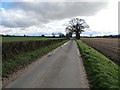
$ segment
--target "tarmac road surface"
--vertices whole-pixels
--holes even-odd
[[[83,63],[82,65],[82,60],[79,53],[76,42],[73,40],[71,40],[69,41],[63,45],[56,51],[54,53],[43,60],[39,59],[41,60],[41,62],[34,66],[28,71],[24,73],[18,78],[12,82],[8,84],[5,88],[89,88],[88,81],[87,81],[85,73]]]

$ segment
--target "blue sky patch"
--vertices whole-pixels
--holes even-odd
[[[9,8],[9,2],[2,2],[0,6],[0,8],[7,8],[5,9]]]

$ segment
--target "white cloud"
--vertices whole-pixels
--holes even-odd
[[[21,10],[16,11],[8,10],[10,11],[5,10],[7,9],[1,8],[2,21],[2,25],[4,25],[6,27],[13,27],[11,28],[16,27],[26,27],[38,24],[39,23],[40,23],[36,18],[32,18],[32,16],[28,16],[25,12]]]
[[[12,2],[14,3],[9,3],[9,9],[2,9],[3,23],[6,27],[12,27],[12,23],[13,25],[13,27],[27,27],[38,24],[40,25],[41,24],[48,23],[55,20],[62,20],[68,18],[72,18],[76,16],[89,16],[94,15],[100,10],[105,7],[106,7],[107,3],[101,2],[72,2],[74,3],[69,2],[65,3],[66,2],[55,3],[57,2],[43,2],[45,3],[39,2]]]
[[[38,33],[45,33],[60,32],[65,33],[65,28],[64,24],[65,24],[71,19],[69,18],[76,17],[76,16],[85,19],[91,29],[91,31],[87,31],[85,32],[90,32],[92,33],[93,31],[102,33],[98,34],[95,35],[113,34],[117,34],[118,30],[118,6],[118,2],[113,0],[109,0],[109,3],[107,7],[106,8],[106,3],[101,3],[103,4],[97,3],[89,3],[83,4],[85,3],[71,4],[66,3],[68,4],[63,3],[59,4],[56,3],[50,4],[47,3],[42,5],[43,4],[36,4],[34,5],[33,3],[31,4],[26,3],[11,7],[11,8],[7,10],[5,9],[2,10],[2,16],[4,17],[3,26],[0,27],[2,29],[0,29],[2,34],[19,34],[23,35],[26,34],[26,35],[30,34],[30,35]],[[26,29],[23,29],[22,31],[21,27],[24,27]],[[84,7],[88,5],[88,7]],[[76,11],[76,7],[78,7],[77,9]],[[20,27],[18,26],[22,26]]]
[[[94,16],[86,17],[82,17],[84,18],[88,21],[87,22],[89,25],[91,29],[91,34],[92,32],[93,31],[100,32],[105,35],[107,32],[110,36],[110,34],[118,34],[118,2],[117,1],[113,1],[111,0],[109,3],[108,7],[100,11]]]
[[[64,21],[68,22],[69,21],[67,18],[66,20],[56,21],[46,24],[42,25],[43,26],[36,25],[25,28],[17,27],[19,28],[11,28],[3,26],[0,26],[0,28],[1,34],[5,34],[16,35],[31,35],[34,34],[32,35],[38,34],[36,35],[43,34],[49,34],[56,33],[60,33],[60,32],[65,34],[65,27],[67,27],[62,24],[66,22]]]
[[[8,2],[105,2],[109,0],[3,0],[1,1]]]

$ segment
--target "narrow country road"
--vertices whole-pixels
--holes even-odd
[[[76,42],[73,40],[71,40],[66,43],[60,48],[55,52],[44,60],[41,60],[41,62],[34,66],[28,71],[24,73],[18,78],[6,86],[5,88],[86,88],[90,87],[88,85],[87,78],[86,80],[84,69],[77,46]]]

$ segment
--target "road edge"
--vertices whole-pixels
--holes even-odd
[[[75,42],[77,46],[77,50],[76,48],[77,52],[77,53],[79,57],[78,57],[80,69],[80,78],[82,82],[81,83],[81,88],[90,88],[89,81],[87,78],[88,78],[86,72],[83,62],[83,60],[81,56],[81,54],[79,50],[79,48],[76,42],[75,40]]]
[[[9,78],[5,78],[3,79],[2,77],[2,88],[6,87],[10,82],[12,82],[18,78],[24,73],[30,71],[28,70],[32,69],[32,66],[33,68],[36,64],[40,63],[39,64],[43,62],[45,59],[53,54],[61,48],[67,43],[70,41],[68,41],[66,42],[60,46],[54,49],[41,57],[36,59],[36,60],[31,63],[23,68],[22,68],[16,72],[11,75],[10,76]]]

